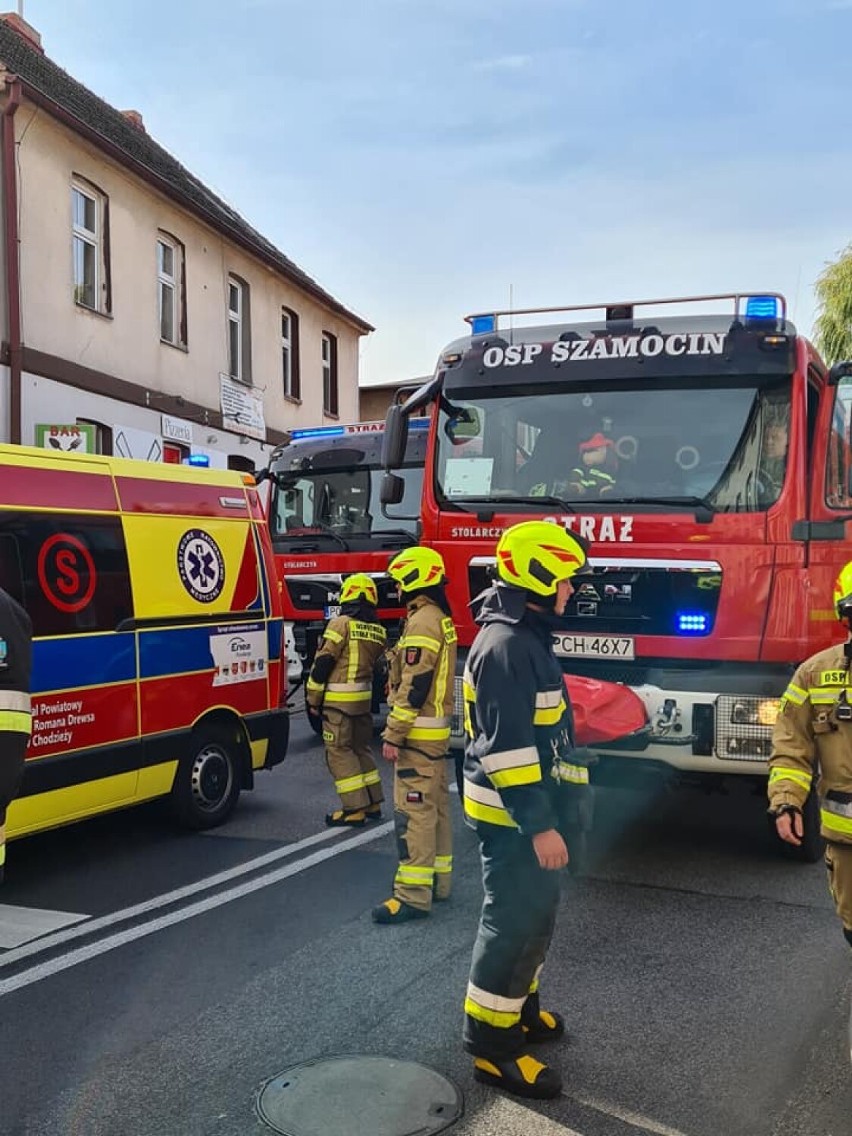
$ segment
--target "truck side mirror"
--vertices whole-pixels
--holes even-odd
[[[408,416],[403,414],[401,405],[392,405],[387,411],[382,449],[381,464],[387,470],[391,470],[401,467],[404,461],[408,432]]]
[[[852,361],[847,360],[835,363],[831,368],[829,372],[829,385],[835,386],[839,384],[842,378],[852,378]]]
[[[387,472],[383,477],[380,489],[380,500],[382,505],[397,505],[402,502],[404,494],[405,483],[403,478],[393,473]]]

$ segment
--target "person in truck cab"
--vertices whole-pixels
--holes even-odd
[[[389,680],[390,711],[383,735],[383,757],[394,764],[394,817],[399,860],[391,897],[372,909],[372,920],[379,924],[400,923],[429,916],[433,899],[448,900],[451,891],[452,839],[447,763],[453,709],[457,635],[444,590],[445,568],[441,555],[428,547],[412,547],[400,552],[390,563],[387,570],[407,608],[405,626],[390,663]]]
[[[803,810],[818,770],[817,792],[820,799],[821,834],[827,841],[825,855],[829,886],[846,940],[852,946],[852,673],[852,560],[839,572],[834,591],[835,610],[848,632],[846,641],[812,656],[797,669],[782,698],[780,711],[773,732],[768,788],[769,810],[781,839],[798,847],[804,838]]]
[[[618,461],[613,440],[598,432],[579,444],[579,462],[571,472],[568,482],[568,491],[571,496],[600,498],[613,492],[616,486],[616,475],[618,468]]]
[[[481,626],[470,652],[464,677],[466,750],[464,808],[466,822],[478,832],[483,875],[484,899],[464,1006],[463,1046],[474,1058],[474,1079],[522,1097],[545,1099],[560,1094],[562,1083],[559,1072],[532,1054],[533,1045],[558,1040],[564,1033],[563,1017],[540,1006],[539,978],[552,937],[560,893],[560,870],[568,864],[569,854],[563,832],[578,795],[588,793],[588,770],[575,751],[573,718],[560,665],[554,653],[552,632],[573,591],[571,578],[587,565],[586,543],[557,524],[527,520],[505,530],[497,546],[497,582],[477,598],[475,620]]]
[[[325,629],[306,684],[306,702],[309,715],[322,716],[322,736],[326,746],[327,762],[341,806],[325,816],[326,824],[333,827],[360,827],[381,817],[383,790],[371,749],[373,723],[371,711],[374,670],[385,649],[386,633],[376,614],[378,596],[375,582],[365,573],[356,573],[344,580],[340,595],[341,614],[330,620]]]

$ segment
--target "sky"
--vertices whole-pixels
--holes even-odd
[[[149,133],[333,295],[377,328],[361,346],[361,384],[404,381],[431,373],[442,347],[466,330],[461,317],[476,310],[564,305],[741,290],[784,292],[794,321],[807,335],[815,317],[813,285],[822,268],[852,241],[852,151],[849,130],[851,0],[359,0],[23,0],[25,18],[41,33],[46,54],[113,106],[140,110]]]

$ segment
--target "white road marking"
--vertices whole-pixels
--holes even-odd
[[[580,1132],[539,1113],[533,1106],[500,1094],[494,1094],[474,1115],[466,1118],[469,1124],[468,1131],[474,1136],[492,1136],[493,1133],[503,1131],[511,1133],[526,1132],[534,1132],[538,1136],[583,1136]]]
[[[0,948],[13,948],[54,931],[89,918],[86,914],[0,904]]]
[[[235,887],[139,925],[129,928],[30,968],[0,982],[0,997],[37,982],[170,926],[190,919],[305,871],[344,852],[382,837],[393,830],[393,824],[389,822],[369,829],[328,849],[324,849],[253,880],[247,881]]]
[[[621,1108],[614,1104],[591,1097],[581,1092],[568,1093],[563,1091],[562,1096],[574,1101],[605,1115],[610,1116],[642,1131],[650,1133],[654,1136],[686,1136],[683,1132],[655,1121],[633,1111]]]
[[[114,925],[180,901],[286,858],[314,845],[342,836],[345,830],[340,828],[330,828],[294,843],[289,844],[231,868],[110,914],[85,921],[72,929],[45,936],[0,956],[0,969],[18,962],[22,959],[53,948],[78,938],[92,934]],[[388,825],[382,825],[382,832],[388,831]]]

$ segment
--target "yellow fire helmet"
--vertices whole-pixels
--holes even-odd
[[[512,526],[503,532],[497,546],[497,573],[501,581],[541,596],[555,595],[558,583],[574,575],[585,567],[587,558],[584,546],[580,539],[557,524],[545,521],[525,521]]]
[[[833,596],[834,606],[839,618],[845,618],[841,615],[840,608],[841,604],[847,604],[852,606],[852,561],[848,561],[840,571],[835,582]]]
[[[378,604],[378,595],[376,585],[372,578],[364,573],[356,573],[349,576],[344,582],[340,594],[340,604],[346,604],[359,599],[363,599],[374,606]]]
[[[427,547],[415,546],[398,553],[388,565],[388,573],[399,586],[403,593],[407,593],[442,583],[445,578],[445,567],[443,559],[437,551]]]

